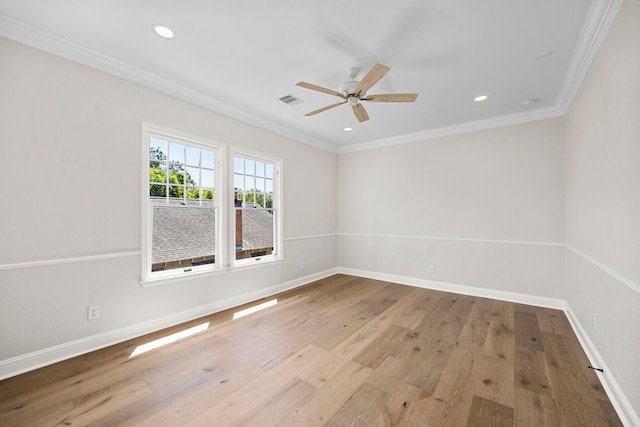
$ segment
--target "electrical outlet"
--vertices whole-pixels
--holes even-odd
[[[96,319],[100,317],[100,307],[98,306],[89,306],[87,309],[87,318],[88,320],[92,320]]]
[[[303,260],[300,265],[300,270],[304,270],[305,268],[305,263]]]
[[[595,329],[596,329],[596,317],[595,313],[593,313],[591,314],[592,320],[592,328]]]
[[[430,273],[434,273],[434,267],[433,265],[429,265],[428,268],[428,272]]]

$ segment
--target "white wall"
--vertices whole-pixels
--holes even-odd
[[[3,177],[0,181],[0,378],[19,370],[156,328],[250,299],[336,271],[336,155],[252,127],[67,60],[0,38],[0,137]],[[144,288],[140,286],[141,214],[141,125],[142,121],[205,138],[283,158],[285,263]],[[86,321],[87,305],[101,305],[101,318]],[[305,261],[305,271],[300,270],[300,261]]]
[[[564,261],[563,120],[558,118],[340,155],[338,161],[338,263],[343,269],[403,277],[553,299],[564,299]],[[434,273],[428,273],[428,265],[434,265]]]
[[[577,319],[606,364],[609,374],[615,378],[636,414],[640,413],[640,286],[640,1],[626,0],[622,5],[566,117],[566,183],[567,301]],[[592,326],[592,314],[596,315],[596,328]],[[635,422],[640,423],[636,415]]]

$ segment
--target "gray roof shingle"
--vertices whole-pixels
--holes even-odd
[[[152,264],[154,264],[215,255],[215,208],[168,205],[154,205],[153,212]],[[273,214],[266,210],[251,208],[242,209],[243,235],[242,243],[244,249],[253,249],[273,247],[274,224]]]

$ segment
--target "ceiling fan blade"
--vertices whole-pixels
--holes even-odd
[[[361,101],[380,102],[414,102],[419,94],[414,94],[406,93],[402,94],[398,93],[399,94],[384,94],[370,95],[364,98],[361,98]]]
[[[363,95],[385,75],[390,69],[388,66],[381,64],[375,64],[367,73],[363,78],[358,85],[355,90],[355,94],[359,96]]]
[[[358,104],[352,106],[353,111],[355,116],[359,122],[363,122],[369,120],[369,117],[366,111],[366,110],[362,104],[358,103]]]
[[[344,101],[321,108],[317,110],[315,110],[304,115],[307,116],[312,116],[330,109],[344,104],[347,103],[347,100],[344,100]]]
[[[346,97],[341,93],[337,91],[330,89],[329,89],[312,84],[304,82],[300,82],[296,84],[297,86],[316,91],[328,94],[337,96],[342,98]]]

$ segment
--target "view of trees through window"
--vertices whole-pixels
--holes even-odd
[[[269,208],[273,208],[274,176],[274,164],[269,163],[236,156],[234,159],[234,186],[237,193],[237,199],[242,202],[244,206],[250,205],[254,207]]]
[[[214,152],[174,142],[151,137],[149,153],[150,164],[149,171],[149,196],[155,200],[164,199],[167,203],[201,204],[207,201],[214,201]]]
[[[236,211],[235,221],[236,237],[236,260],[251,258],[258,258],[274,253],[275,227],[276,209],[274,209],[274,184],[276,167],[274,163],[234,155],[234,195]]]
[[[258,154],[242,154],[235,152],[229,157],[223,156],[224,149],[214,143],[166,134],[162,131],[149,131],[144,161],[148,167],[146,189],[147,213],[144,217],[144,250],[145,278],[151,280],[172,277],[180,274],[202,272],[274,260],[282,256],[280,226],[281,217],[279,188],[280,164],[278,160],[267,159]],[[220,172],[229,170],[228,178]]]
[[[214,264],[216,257],[216,209],[214,205],[214,152],[209,150],[162,138],[151,136],[149,140],[149,201],[152,207],[151,252],[151,271],[188,270],[201,266]]]

